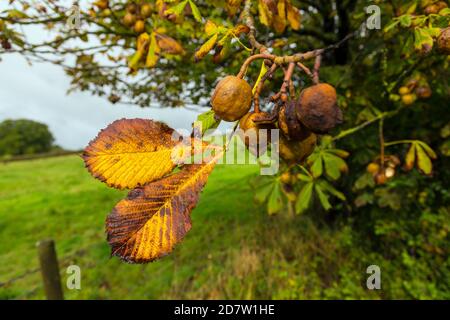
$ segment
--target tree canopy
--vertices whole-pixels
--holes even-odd
[[[62,6],[62,1],[44,0],[38,4],[25,0],[9,0],[9,7],[0,13],[1,55],[20,53],[30,61],[42,61],[61,65],[72,80],[70,90],[80,90],[107,97],[112,103],[132,103],[145,107],[154,104],[164,107],[213,104],[218,95],[210,99],[213,88],[227,85],[221,79],[245,79],[252,91],[248,106],[266,118],[254,120],[268,121],[272,115],[288,117],[290,102],[307,99],[305,92],[316,85],[329,84],[333,88],[325,90],[332,101],[329,109],[332,114],[312,129],[307,126],[315,119],[303,115],[303,124],[317,134],[318,146],[300,154],[303,162],[293,165],[286,161],[277,177],[256,177],[254,198],[266,204],[269,214],[284,212],[313,215],[331,223],[351,225],[357,244],[387,257],[401,257],[402,270],[418,282],[404,290],[416,298],[426,291],[429,296],[442,296],[446,281],[434,281],[432,288],[426,286],[430,278],[439,279],[448,271],[449,198],[448,185],[448,160],[450,145],[449,95],[450,11],[447,1],[421,0],[364,1],[360,0],[189,0],[125,1],[101,0],[80,3],[80,7]],[[124,260],[146,261],[158,258],[163,252],[134,256],[120,242],[123,238],[115,233],[114,227],[123,223],[136,227],[142,220],[124,221],[134,201],[145,201],[155,218],[151,195],[165,183],[191,199],[189,210],[194,206],[211,167],[207,165],[199,168],[188,167],[177,173],[184,178],[174,182],[171,176],[152,182],[156,174],[136,178],[130,188],[136,187],[108,218],[110,241]],[[97,145],[111,153],[111,166],[123,159],[113,159],[115,147],[102,140],[103,135],[127,133],[135,127],[150,128],[153,135],[162,136],[155,122],[115,122],[85,150],[85,160],[94,176],[114,186],[124,186],[127,174],[104,177],[96,168]],[[27,36],[27,28],[50,30],[50,38],[34,41]],[[155,148],[134,140],[130,146],[147,152],[157,159]],[[180,240],[191,226],[183,211],[179,222],[184,224],[176,239]],[[288,127],[286,132],[279,126],[286,136],[294,135],[295,127]],[[238,116],[220,117],[231,122],[242,117]],[[232,82],[244,91],[250,91],[249,87]],[[206,123],[211,113],[198,117]],[[202,179],[187,179],[193,172]],[[180,208],[173,204],[174,214],[180,214]],[[144,189],[139,189],[139,183],[148,183]],[[341,109],[335,110],[334,98]],[[315,105],[311,99],[303,105]],[[280,100],[284,109],[277,109]]]
[[[50,151],[53,145],[54,140],[53,136],[46,125],[35,121],[23,119],[17,120],[5,120],[0,123],[0,155],[3,156],[30,155],[28,154],[44,153]]]

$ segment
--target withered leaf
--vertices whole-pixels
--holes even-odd
[[[119,202],[107,218],[106,223],[107,238],[113,254],[130,263],[147,263],[166,255],[170,253],[191,228],[191,222],[190,213],[197,203],[202,189],[206,183],[208,177],[215,165],[215,160],[204,164],[185,165],[181,171],[157,181],[135,189],[129,193],[127,198]]]
[[[162,52],[175,55],[181,55],[185,53],[184,48],[174,39],[166,35],[165,35],[157,33],[155,35],[157,43]]]
[[[89,171],[92,175],[112,187],[120,189],[131,188],[156,180],[171,172],[175,165],[171,158],[171,151],[178,142],[172,140],[173,129],[162,123],[143,119],[122,119],[114,122],[103,130],[99,134],[86,148],[82,156]]]
[[[261,23],[262,24],[269,27],[271,25],[272,21],[272,14],[269,10],[267,6],[264,2],[263,0],[259,0],[258,5],[259,19]]]
[[[194,59],[196,62],[200,60],[211,51],[214,47],[216,43],[218,38],[218,34],[216,33],[209,39],[195,52]]]
[[[287,19],[290,25],[293,30],[299,30],[301,26],[300,19],[301,19],[300,12],[300,11],[289,2],[287,4]]]

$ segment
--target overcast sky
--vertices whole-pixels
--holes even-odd
[[[9,118],[15,119],[23,118],[36,120],[47,124],[54,135],[58,145],[70,149],[79,149],[84,147],[91,139],[95,137],[98,131],[116,119],[125,118],[150,118],[165,122],[174,128],[190,128],[198,113],[187,109],[143,108],[135,106],[117,104],[113,105],[104,98],[95,97],[86,92],[77,92],[66,96],[66,92],[69,87],[69,79],[61,68],[50,64],[38,63],[31,66],[21,57],[16,55],[4,55],[0,64],[0,121]]]
[[[85,147],[89,141],[95,137],[98,131],[116,119],[141,117],[163,121],[175,129],[189,129],[199,113],[181,108],[174,109],[168,108],[143,108],[118,103],[113,105],[104,98],[92,96],[89,92],[77,92],[65,95],[70,85],[70,79],[65,74],[62,68],[48,63],[36,63],[30,66],[24,58],[16,54],[7,54],[1,56],[0,67],[0,120],[24,118],[40,121],[48,125],[55,137],[57,144],[68,149],[80,149]],[[52,39],[50,32],[32,26],[23,30],[31,42],[37,42],[46,39]],[[12,7],[5,1],[0,1],[0,10]],[[70,7],[72,1],[65,0],[59,2]],[[80,6],[85,7],[85,1],[81,1]]]

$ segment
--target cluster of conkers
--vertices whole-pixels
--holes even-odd
[[[433,14],[437,14],[443,9],[447,8],[448,6],[445,1],[434,1],[436,2],[427,5],[424,9],[424,13],[427,15]]]
[[[218,83],[211,98],[212,108],[218,118],[227,121],[235,121],[240,120],[239,124],[242,131],[254,130],[259,138],[259,129],[280,129],[279,154],[287,163],[301,163],[313,152],[317,139],[316,134],[324,134],[342,122],[342,113],[337,104],[336,90],[331,85],[324,83],[316,84],[303,90],[297,100],[292,100],[282,104],[275,116],[265,112],[250,112],[253,96],[251,87],[245,80],[235,76],[227,76]],[[243,141],[253,154],[257,153],[257,148],[249,146],[248,139]],[[266,149],[258,151],[263,153]]]
[[[396,167],[401,163],[397,156],[391,155],[389,156],[385,156],[382,166],[380,159],[375,160],[368,165],[366,169],[368,173],[372,175],[374,180],[377,185],[382,185],[395,176],[396,172]]]
[[[421,77],[413,78],[409,80],[406,84],[399,88],[399,94],[401,98],[403,104],[407,106],[412,104],[418,99],[429,99],[432,95],[432,91],[426,80]]]
[[[140,34],[145,31],[145,20],[152,14],[153,6],[149,3],[145,3],[141,5],[134,3],[129,3],[126,8],[126,12],[122,20],[123,24],[128,27],[132,27],[135,32]]]

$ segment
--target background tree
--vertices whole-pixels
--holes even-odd
[[[81,26],[77,29],[68,29],[66,10],[58,1],[45,0],[36,6],[25,0],[11,0],[9,9],[1,13],[0,25],[3,54],[20,53],[31,61],[46,61],[61,65],[72,79],[72,90],[85,90],[108,98],[113,103],[119,101],[146,106],[155,103],[165,106],[207,105],[213,88],[224,75],[238,75],[245,78],[254,91],[253,104],[255,111],[274,112],[274,100],[297,101],[301,92],[319,82],[326,82],[336,87],[338,103],[344,114],[344,124],[318,136],[318,146],[310,156],[299,164],[283,163],[279,177],[255,179],[255,197],[266,204],[270,214],[290,212],[311,216],[319,225],[325,223],[337,228],[346,226],[352,229],[351,238],[342,240],[342,246],[350,245],[367,254],[361,257],[368,265],[376,261],[393,261],[389,273],[418,280],[402,289],[411,297],[448,297],[449,248],[448,165],[450,126],[447,108],[449,97],[449,10],[447,1],[422,0],[400,1],[366,1],[358,0],[336,1],[240,0],[121,1],[99,0],[82,8],[80,15]],[[38,43],[30,42],[22,32],[29,26],[53,30],[54,38]],[[379,5],[382,30],[367,30],[365,7],[370,4]],[[130,203],[123,200],[108,221],[113,225]],[[202,177],[191,187],[198,191],[205,182],[207,167],[195,173]],[[102,177],[111,186],[121,186],[120,176]],[[104,146],[100,138],[87,151],[85,160],[96,156],[89,151]],[[147,177],[135,177],[130,188],[151,178]],[[145,192],[135,192],[133,198],[145,197]],[[111,239],[112,247],[121,248],[116,239]],[[126,252],[117,252],[125,259],[129,258]]]
[[[35,121],[23,119],[17,120],[5,120],[0,123],[0,155],[5,156],[12,156],[30,154],[42,153],[50,151],[52,148],[54,140],[53,136],[46,125]]]

